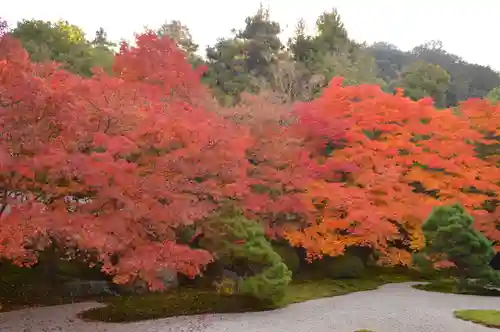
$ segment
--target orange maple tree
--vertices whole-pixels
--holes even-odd
[[[313,177],[303,198],[309,205],[309,210],[317,215],[305,227],[288,229],[287,237],[292,244],[305,247],[311,256],[334,255],[342,254],[345,248],[352,245],[372,247],[383,254],[382,262],[408,264],[411,258],[409,251],[423,247],[421,224],[433,206],[458,201],[471,210],[482,209],[485,201],[489,199],[485,192],[499,192],[497,169],[493,174],[490,162],[477,158],[474,143],[483,140],[482,135],[470,126],[469,118],[448,110],[438,110],[433,107],[431,98],[415,102],[403,96],[401,90],[395,95],[384,93],[379,87],[366,85],[342,87],[342,79],[334,79],[321,96],[312,102],[302,104],[297,107],[298,125],[306,137],[306,146],[311,151],[319,172]]]
[[[487,180],[500,186],[500,105],[497,103],[491,103],[487,100],[479,99],[470,99],[460,104],[457,110],[458,113],[468,118],[471,127],[482,135],[483,139],[477,142],[476,149],[477,155],[483,160],[487,162],[489,166],[483,173],[483,177],[487,177]],[[500,250],[500,192],[493,190],[483,192],[490,197],[486,202],[485,209],[471,211],[475,219],[476,227],[486,235],[490,240],[494,241],[497,251]]]
[[[184,54],[168,39],[147,33],[137,37],[136,46],[123,45],[115,60],[115,75],[109,76],[98,68],[92,78],[82,78],[59,69],[55,63],[33,64],[18,42],[6,36],[1,39],[0,56],[0,203],[1,210],[0,256],[28,266],[36,261],[36,254],[54,239],[66,247],[73,247],[94,252],[103,264],[103,271],[113,275],[119,284],[137,277],[147,280],[153,288],[162,286],[156,278],[158,270],[171,269],[193,277],[212,259],[211,253],[177,243],[176,229],[181,225],[189,225],[202,220],[228,199],[236,199],[248,189],[246,149],[251,140],[248,134],[201,107],[205,91],[200,82],[200,74],[189,65]]]

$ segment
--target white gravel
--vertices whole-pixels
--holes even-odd
[[[353,293],[347,295],[315,300],[292,305],[282,309],[269,312],[234,314],[205,315],[193,317],[179,317],[125,324],[95,323],[84,322],[75,317],[77,313],[85,309],[101,306],[96,303],[86,303],[49,307],[27,309],[0,314],[0,332],[161,332],[344,332],[352,332],[359,329],[366,329],[383,332],[494,332],[492,329],[454,318],[453,311],[457,309],[500,309],[500,298],[446,294],[422,291],[410,288],[413,283],[384,285],[377,290]]]

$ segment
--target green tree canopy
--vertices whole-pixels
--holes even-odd
[[[432,97],[434,100],[437,106],[441,107],[445,106],[446,100],[446,92],[450,83],[450,75],[442,68],[438,65],[429,64],[421,61],[417,61],[409,65],[403,72],[397,85],[400,87],[404,88],[406,95],[415,101],[427,97]]]
[[[77,26],[65,21],[54,22],[38,20],[22,20],[11,32],[12,35],[21,41],[22,45],[28,52],[32,60],[38,62],[50,61],[51,60],[62,64],[65,69],[78,74],[87,76],[91,74],[92,67],[96,66],[108,69],[112,61],[112,51],[104,44],[102,39],[106,37],[104,30],[99,30],[97,38],[101,38],[101,40],[96,40],[96,45],[86,40],[83,30]]]
[[[486,97],[489,101],[493,102],[497,102],[500,101],[500,86],[493,89],[488,93]]]
[[[470,278],[474,278],[487,283],[492,281],[496,282],[499,280],[498,273],[491,268],[489,264],[495,253],[492,245],[487,238],[473,227],[473,218],[465,211],[461,205],[456,204],[449,206],[436,207],[422,226],[426,242],[425,253],[436,256],[454,263],[460,279],[459,287],[463,290],[467,287]]]

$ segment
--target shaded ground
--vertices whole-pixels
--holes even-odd
[[[358,291],[374,290],[384,284],[391,282],[400,282],[394,276],[388,276],[389,280],[384,278],[337,280],[330,279],[314,280],[297,280],[288,286],[285,297],[279,302],[274,304],[260,302],[253,298],[241,295],[222,296],[213,290],[182,288],[169,293],[156,293],[143,295],[125,296],[104,299],[107,305],[103,308],[97,308],[84,312],[80,317],[91,320],[109,322],[130,322],[187,315],[204,314],[245,313],[249,312],[266,311],[285,307],[291,304],[321,298],[343,295]],[[403,281],[410,281],[406,276]]]
[[[171,318],[124,324],[84,322],[76,318],[77,313],[88,308],[100,306],[96,303],[84,303],[52,307],[28,309],[0,314],[0,332],[53,332],[57,331],[72,332],[193,332],[197,331],[216,332],[222,331],[267,332],[283,331],[296,332],[350,332],[361,329],[367,329],[379,332],[486,332],[492,329],[454,318],[453,311],[459,309],[494,309],[500,307],[500,298],[436,293],[417,290],[410,287],[413,283],[385,285],[376,290],[354,293],[337,297],[320,299],[291,305],[283,309],[273,311],[241,314],[224,314]]]

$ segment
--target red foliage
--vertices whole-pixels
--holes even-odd
[[[269,237],[283,236],[284,226],[291,221],[295,223],[299,220],[304,218],[307,211],[300,194],[306,189],[311,174],[310,163],[307,152],[303,147],[303,140],[293,127],[294,120],[288,106],[270,102],[268,94],[262,93],[258,96],[244,95],[242,104],[229,109],[220,109],[219,113],[237,123],[243,130],[249,130],[254,138],[253,144],[248,148],[247,155],[250,162],[249,175],[252,189],[246,196],[244,206],[248,215],[263,222]]]
[[[467,101],[456,111],[434,109],[431,100],[412,101],[401,95],[386,94],[375,86],[342,87],[336,78],[317,100],[296,105],[293,113],[284,105],[274,105],[259,97],[248,97],[243,104],[231,109],[214,109],[209,94],[200,81],[200,70],[194,70],[171,40],[148,33],[137,37],[137,46],[123,45],[115,60],[113,77],[98,69],[92,78],[82,78],[58,69],[55,64],[34,64],[17,41],[3,36],[0,41],[0,255],[22,264],[34,263],[37,253],[54,239],[63,245],[96,252],[105,272],[116,275],[115,281],[123,283],[138,276],[157,286],[155,274],[166,267],[193,277],[213,258],[210,253],[179,244],[177,232],[180,226],[198,224],[197,236],[203,233],[203,220],[228,201],[242,205],[248,215],[259,219],[267,226],[270,236],[285,236],[292,245],[305,247],[311,257],[342,254],[347,246],[369,246],[384,254],[383,262],[408,264],[411,251],[423,247],[420,226],[433,206],[459,201],[476,216],[478,228],[492,240],[500,242],[500,233],[497,229],[499,209],[492,213],[485,204],[498,200],[500,172],[498,155],[493,148],[500,134],[499,107],[480,100]]]
[[[5,37],[0,52],[0,182],[2,205],[2,226],[0,230],[0,256],[13,259],[20,264],[34,262],[36,249],[42,249],[53,237],[64,245],[97,252],[105,272],[116,275],[115,281],[124,283],[135,277],[141,277],[157,287],[156,272],[164,268],[173,269],[190,276],[196,275],[212,258],[210,253],[176,243],[176,227],[191,224],[207,216],[228,198],[234,199],[247,190],[245,149],[250,144],[248,135],[231,124],[197,106],[190,97],[199,98],[204,92],[197,74],[187,64],[181,52],[168,40],[150,34],[137,37],[137,48],[123,48],[116,60],[115,67],[121,75],[110,77],[98,70],[92,78],[85,79],[57,69],[53,66],[33,64],[17,42]],[[119,254],[118,263],[112,261],[113,254]],[[4,212],[7,203],[12,213]]]
[[[208,92],[202,84],[200,80],[205,68],[201,67],[193,70],[192,66],[186,59],[186,54],[177,48],[176,43],[167,37],[159,38],[152,32],[136,36],[136,46],[131,47],[126,43],[122,43],[119,54],[115,58],[113,70],[118,77],[128,82],[133,83],[138,95],[147,100],[161,100],[165,103],[172,98],[179,99],[193,105],[198,105],[210,99]]]

